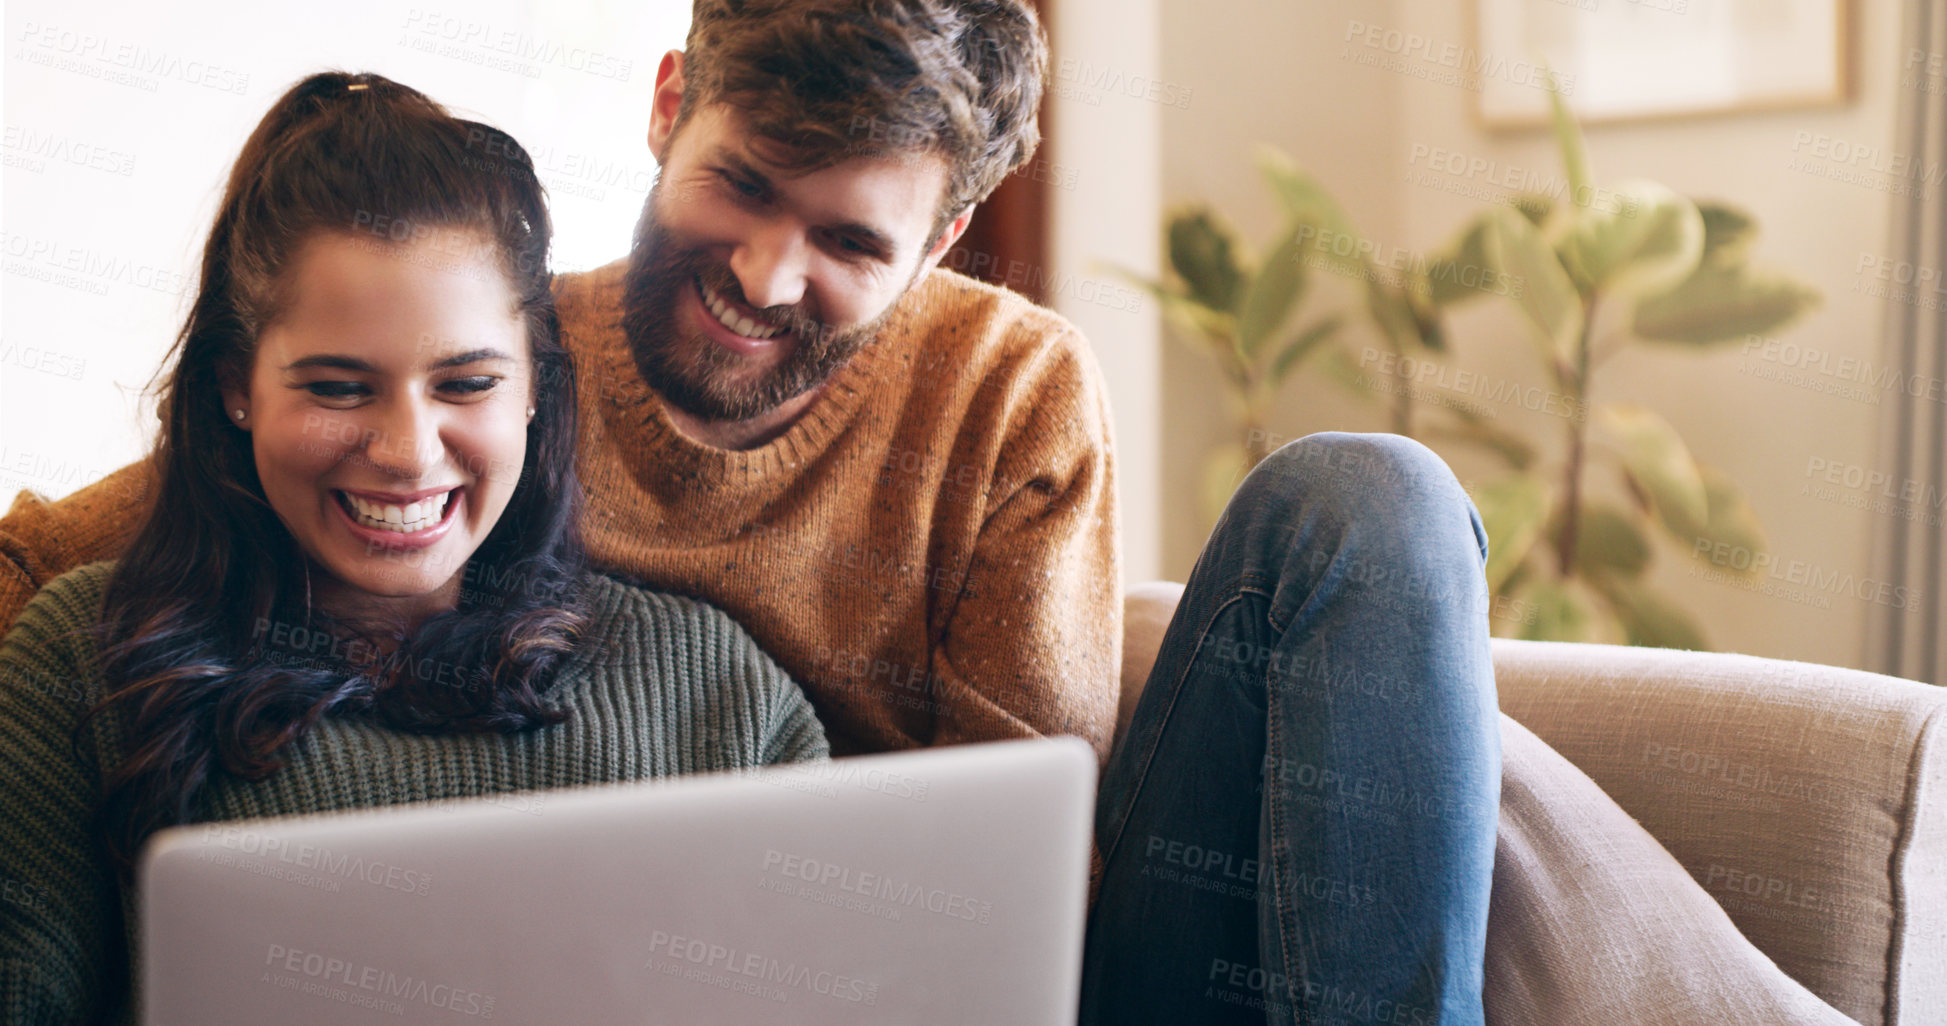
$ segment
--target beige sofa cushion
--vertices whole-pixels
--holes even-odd
[[[1495,662],[1501,707],[1582,771],[1653,836],[1724,907],[1740,931],[1789,975],[1865,1026],[1947,1023],[1947,739],[1947,690],[1859,671],[1734,655],[1554,643],[1495,641]]]
[[[1486,953],[1484,997],[1487,1021],[1501,1026],[1608,1026],[1618,1023],[1679,1026],[1712,1023],[1848,1026],[1853,1022],[1793,980],[1739,933],[1725,912],[1647,832],[1574,766],[1513,719],[1502,715],[1502,794]]]

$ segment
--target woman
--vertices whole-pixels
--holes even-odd
[[[826,737],[801,691],[726,614],[694,601],[643,591],[584,571],[578,546],[573,377],[555,335],[546,259],[550,230],[542,189],[521,149],[497,129],[454,118],[423,95],[378,76],[329,73],[306,78],[279,100],[250,137],[232,172],[204,254],[201,283],[163,390],[154,511],[121,561],[84,566],[49,584],[25,611],[0,648],[0,794],[6,895],[0,906],[0,1017],[11,1023],[132,1018],[133,866],[145,838],[170,825],[584,784],[825,757]]]

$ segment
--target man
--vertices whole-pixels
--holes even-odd
[[[1101,897],[1090,924],[1083,1016],[1090,1022],[1334,1021],[1346,1021],[1476,1022],[1499,765],[1478,520],[1449,472],[1423,448],[1399,438],[1317,437],[1289,445],[1246,479],[1194,573],[1127,735],[1109,758],[1118,693],[1121,587],[1109,419],[1096,365],[1073,327],[1016,296],[937,269],[981,199],[1032,154],[1047,58],[1038,24],[1019,0],[697,0],[687,51],[666,55],[658,71],[647,142],[662,167],[627,261],[557,281],[557,303],[583,401],[578,467],[590,499],[585,532],[597,566],[726,608],[805,686],[838,754],[1047,734],[1080,735],[1108,760],[1097,821]],[[137,464],[56,504],[23,495],[0,527],[0,617],[9,622],[36,587],[77,563],[112,556],[141,507],[146,471]],[[1248,892],[1184,886],[1180,853],[1191,848],[1249,866]]]

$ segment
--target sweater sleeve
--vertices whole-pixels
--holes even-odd
[[[37,591],[68,570],[90,562],[118,557],[145,519],[154,490],[153,465],[145,459],[129,465],[62,499],[50,502],[29,491],[21,491],[0,523],[0,633],[12,624]]]
[[[1066,734],[1080,737],[1095,747],[1099,762],[1107,759],[1118,703],[1122,627],[1121,576],[1109,414],[1099,375],[1085,341],[1072,328],[1045,348],[1030,369],[1013,377],[997,400],[1007,405],[989,499],[962,589],[933,648],[934,699],[947,710],[936,719],[935,745]]]
[[[782,687],[777,687],[769,721],[770,727],[763,742],[761,760],[765,764],[829,760],[827,736],[808,699],[798,685],[779,669]]]
[[[754,763],[758,765],[827,760],[830,756],[826,731],[801,687],[733,616],[717,607],[706,606],[721,630],[736,636],[743,650],[735,661],[737,675],[748,690],[758,718]]]
[[[0,1020],[24,1024],[102,1021],[116,995],[125,995],[127,972],[120,887],[112,872],[96,857],[85,827],[99,803],[100,779],[91,732],[80,753],[71,742],[72,730],[98,691],[91,643],[72,632],[95,622],[103,567],[90,567],[59,578],[33,598],[0,645],[0,838]]]

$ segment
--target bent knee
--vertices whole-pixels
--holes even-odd
[[[1257,501],[1298,498],[1330,504],[1349,519],[1396,514],[1427,503],[1448,505],[1465,496],[1447,463],[1417,440],[1396,434],[1323,432],[1296,439],[1268,455],[1240,486],[1239,495]]]

